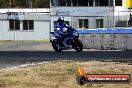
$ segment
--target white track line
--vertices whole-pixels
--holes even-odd
[[[38,63],[34,63],[24,64],[17,66],[7,67],[4,69],[10,69],[11,70],[24,67],[31,66],[39,65],[44,64],[48,64],[50,62],[42,62]]]

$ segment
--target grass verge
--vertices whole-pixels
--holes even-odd
[[[89,61],[87,62],[54,62],[46,64],[34,66],[33,67],[29,66],[30,67],[19,68],[12,70],[7,69],[5,70],[1,70],[0,73],[0,87],[3,88],[131,88],[132,86],[132,84],[88,84],[90,83],[83,85],[85,86],[81,86],[76,83],[76,77],[78,74],[78,66],[80,66],[84,68],[87,72],[89,74],[131,74],[132,76],[132,66],[130,65],[117,63],[111,62],[103,62],[93,61]]]

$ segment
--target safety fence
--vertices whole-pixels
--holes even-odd
[[[80,34],[80,39],[82,40],[84,47],[84,48],[91,49],[109,50],[132,50],[132,28],[126,29],[128,28],[119,28],[115,29],[99,29],[83,30],[78,30],[78,31]]]

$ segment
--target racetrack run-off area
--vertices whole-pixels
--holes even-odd
[[[80,61],[95,61],[93,60],[100,61],[113,61],[126,62],[130,64],[132,64],[132,51],[113,51],[107,50],[109,51],[93,50],[94,51],[86,49],[85,49],[81,52],[80,53],[75,51],[76,50],[71,49],[69,50],[65,50],[60,53],[54,51],[52,48],[51,44],[47,42],[46,43],[44,42],[12,42],[8,41],[10,42],[0,42],[0,68],[10,67],[11,66],[25,64],[29,63],[38,62],[45,61],[43,62],[63,60]]]
[[[132,69],[131,71],[132,65],[132,51],[120,51],[102,50],[93,50],[85,49],[81,52],[76,52],[76,51],[72,49],[68,50],[65,50],[61,52],[55,52],[52,48],[51,44],[47,42],[29,42],[21,41],[17,42],[9,41],[0,42],[0,87],[9,88],[37,88],[88,88],[110,88],[108,87],[114,88],[112,87],[121,88],[130,88],[132,84],[123,84],[125,85],[119,84],[93,84],[89,83],[82,86],[81,86],[76,82],[76,78],[78,74],[78,69],[80,66],[84,69],[85,69],[88,74],[132,74]]]

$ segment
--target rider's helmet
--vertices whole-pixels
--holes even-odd
[[[62,16],[61,15],[58,19],[58,21],[64,22],[64,17]]]
[[[60,16],[57,21],[60,25],[62,25],[64,21],[64,17],[62,16]]]

